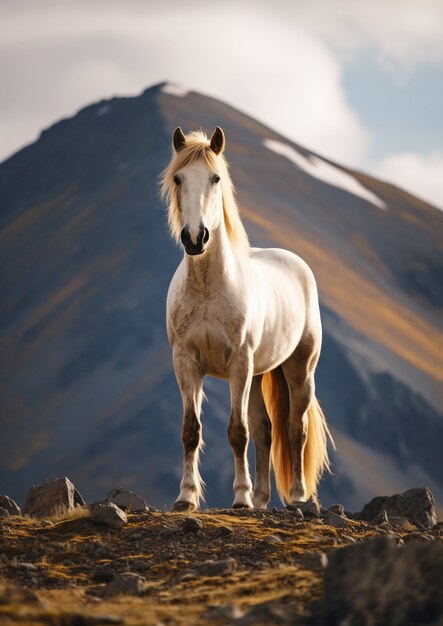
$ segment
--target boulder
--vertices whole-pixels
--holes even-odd
[[[328,558],[325,552],[318,550],[313,552],[309,552],[302,555],[300,559],[300,564],[303,568],[310,569],[316,571],[321,571],[325,569],[328,562]]]
[[[341,516],[344,515],[344,505],[340,504],[334,504],[328,508],[327,511],[327,512],[331,512]]]
[[[6,510],[11,515],[21,515],[21,510],[20,508],[13,499],[8,496],[4,495],[0,495],[0,507]]]
[[[187,517],[183,520],[182,527],[183,531],[186,532],[191,532],[195,533],[202,529],[203,527],[203,523],[199,520],[195,518],[191,517]]]
[[[297,508],[292,508],[288,509],[291,514],[292,518],[293,519],[297,521],[303,521],[304,519],[304,515],[300,508],[296,507]]]
[[[9,519],[10,515],[9,511],[8,511],[2,507],[0,507],[0,519]]]
[[[292,502],[286,506],[289,511],[294,511],[298,509],[302,512],[305,518],[315,518],[319,517],[321,508],[319,503],[317,497],[311,496],[305,501],[298,501]]]
[[[131,512],[145,511],[147,508],[147,504],[143,498],[131,491],[119,487],[110,491],[107,496],[106,500],[113,503],[123,510]]]
[[[365,521],[370,522],[385,510],[388,516],[405,517],[409,522],[423,527],[429,529],[436,525],[437,521],[434,498],[430,489],[424,487],[411,489],[401,494],[396,494],[392,496],[379,496],[373,499],[363,507],[362,511],[354,516],[354,518]]]
[[[141,596],[146,589],[146,583],[145,579],[137,574],[129,572],[115,575],[103,590],[99,591],[102,597],[109,597],[121,595],[128,595]]]
[[[90,506],[91,514],[91,519],[93,522],[103,524],[117,530],[127,523],[127,517],[124,511],[122,511],[119,507],[112,503],[104,502],[106,503],[99,502]]]
[[[236,571],[237,567],[237,562],[232,558],[226,558],[228,559],[216,560],[208,560],[196,565],[192,567],[192,570],[201,576],[215,577],[218,576],[225,576],[232,573]]]
[[[338,549],[330,555],[324,578],[324,595],[321,608],[323,623],[333,626],[345,623],[350,626],[358,626],[362,624],[382,626],[403,626],[407,624],[441,624],[443,619],[443,546],[429,543],[414,542],[404,547],[398,547],[397,539],[390,534]]]
[[[293,626],[300,622],[294,621],[294,614],[290,607],[282,603],[274,602],[264,602],[264,603],[254,605],[244,616],[237,619],[233,622],[236,626],[270,626],[287,624]]]
[[[66,477],[46,480],[42,483],[31,488],[27,495],[26,501],[22,513],[41,518],[47,517],[65,511],[70,511],[75,509],[77,503],[83,500],[70,480]]]
[[[336,528],[345,528],[349,525],[347,520],[343,515],[339,515],[329,510],[324,513],[323,518],[325,524],[332,526]]]
[[[220,605],[209,608],[207,612],[202,615],[203,619],[212,621],[221,622],[224,624],[230,624],[234,620],[238,619],[242,617],[244,613],[239,606],[232,604],[227,604],[223,605]]]

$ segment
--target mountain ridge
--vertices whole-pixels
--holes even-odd
[[[112,480],[141,492],[148,488],[149,500],[162,505],[176,495],[181,464],[180,424],[181,410],[164,330],[164,302],[169,281],[181,254],[168,239],[165,216],[158,198],[158,176],[169,160],[171,130],[180,124],[186,131],[201,126],[210,132],[217,123],[226,130],[228,155],[242,215],[254,245],[280,245],[294,250],[310,263],[318,279],[326,339],[319,367],[319,390],[332,426],[362,446],[401,466],[410,455],[410,466],[429,467],[407,477],[408,482],[427,477],[438,501],[441,497],[438,446],[443,426],[440,407],[443,366],[438,350],[442,327],[437,319],[441,304],[432,277],[438,274],[440,211],[401,190],[318,157],[351,174],[389,205],[386,212],[308,175],[284,157],[272,153],[262,144],[266,137],[287,143],[307,158],[313,154],[225,104],[193,92],[181,97],[165,93],[162,83],[133,98],[116,98],[91,105],[43,132],[38,141],[0,164],[0,187],[2,262],[7,271],[1,281],[2,308],[3,404],[0,490],[16,485],[16,498],[36,476],[71,474],[84,493],[98,493],[101,484]],[[225,432],[227,411],[226,388],[208,380],[209,402],[205,405],[204,430],[212,456],[202,460],[214,505],[229,498],[232,462]],[[361,395],[355,399],[343,379],[332,383],[335,366],[327,351],[346,362]],[[349,472],[341,474],[338,450],[335,477],[325,479],[324,489],[336,497],[353,486]],[[372,488],[355,485],[353,507],[382,490],[383,470]],[[386,422],[382,408],[386,402],[389,429],[369,420],[371,428],[364,427],[370,406]],[[413,450],[421,424],[417,410],[427,417],[423,443]],[[377,378],[377,373],[388,372],[391,382]],[[350,457],[345,462],[355,468],[358,460]],[[414,485],[394,484],[397,491]]]

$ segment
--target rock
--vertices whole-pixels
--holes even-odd
[[[297,521],[303,521],[304,519],[304,515],[300,508],[296,507],[297,508],[289,509],[289,510],[291,514],[291,517]]]
[[[31,563],[25,562],[19,562],[18,565],[19,568],[24,571],[31,572],[37,572],[38,570],[37,566]]]
[[[326,524],[332,526],[336,528],[344,528],[348,527],[348,521],[343,517],[329,510],[323,515],[323,519]]]
[[[282,543],[282,538],[276,535],[268,535],[264,537],[263,542],[271,544],[278,543]]]
[[[413,542],[400,549],[394,536],[385,535],[353,545],[338,549],[330,555],[324,578],[324,596],[321,610],[324,623],[333,626],[341,624],[377,624],[377,626],[403,626],[407,624],[441,624],[443,619],[443,546],[424,542]]]
[[[124,511],[122,511],[119,507],[112,503],[98,503],[91,506],[91,520],[96,523],[104,524],[114,529],[120,529],[123,525],[127,523],[127,517]]]
[[[276,603],[262,603],[256,605],[242,617],[234,621],[235,626],[267,626],[283,624],[294,624],[294,616],[290,608],[284,605]]]
[[[239,618],[243,616],[244,612],[236,605],[230,604],[225,605],[220,605],[215,607],[211,607],[203,616],[204,619],[209,620],[219,621],[225,623],[230,622]]]
[[[195,572],[202,576],[220,576],[233,573],[237,568],[237,562],[231,558],[220,560],[217,561],[213,560],[208,560],[192,568],[194,572]]]
[[[86,503],[83,498],[79,492],[75,487],[73,496],[74,500],[74,505],[77,506],[86,506]]]
[[[407,518],[402,516],[398,516],[390,515],[388,519],[389,519],[389,523],[393,526],[398,529],[404,529],[411,528],[411,524]]]
[[[104,568],[96,568],[92,573],[92,580],[97,583],[106,583],[111,581],[114,577],[114,573],[108,569]]]
[[[151,569],[151,565],[146,561],[139,559],[141,560],[132,560],[130,564],[131,571],[133,571],[139,573],[144,573]]]
[[[331,512],[341,516],[344,515],[344,506],[341,504],[335,504],[333,505],[327,509],[327,512]]]
[[[75,498],[78,500],[80,494],[75,496],[76,489],[72,483],[68,478],[64,477],[45,481],[39,485],[33,486],[27,495],[26,501],[22,513],[37,517],[42,518],[56,514],[61,512],[74,510],[76,505]]]
[[[100,593],[101,597],[110,597],[120,595],[133,595],[138,596],[142,595],[146,588],[146,580],[137,574],[127,572],[125,573],[116,575]]]
[[[325,569],[328,563],[328,558],[325,552],[319,550],[314,552],[303,554],[300,560],[300,565],[304,568],[317,571],[321,571]]]
[[[435,537],[432,536],[425,533],[421,533],[415,532],[414,533],[410,533],[405,536],[404,539],[406,542],[417,541],[425,541],[429,542],[436,541]]]
[[[320,505],[317,498],[311,495],[307,501],[296,501],[291,503],[286,506],[289,511],[294,511],[298,509],[303,513],[304,517],[309,518],[315,518],[319,517],[320,513]]]
[[[11,515],[21,515],[21,510],[20,508],[13,499],[5,495],[1,495],[0,498],[0,508],[4,509]]]
[[[388,525],[389,523],[389,519],[387,513],[385,509],[383,509],[369,522],[373,525]]]
[[[195,533],[202,529],[203,527],[203,523],[199,520],[195,518],[191,517],[188,517],[183,520],[182,526],[182,530],[185,532],[191,532]]]
[[[134,492],[118,487],[110,491],[107,496],[106,500],[113,503],[123,510],[131,512],[137,512],[147,510],[147,504],[144,499],[134,493]]]
[[[361,512],[356,514],[354,518],[370,522],[385,508],[388,516],[396,516],[405,517],[412,523],[423,527],[427,529],[433,528],[437,523],[437,517],[435,507],[435,501],[432,492],[427,488],[413,488],[401,494],[396,494],[392,496],[381,496],[374,498],[364,506]]]
[[[0,519],[8,519],[10,518],[10,514],[9,511],[2,507],[0,507]]]
[[[232,535],[234,531],[233,530],[232,528],[228,526],[223,525],[218,528],[220,536],[228,536]]]

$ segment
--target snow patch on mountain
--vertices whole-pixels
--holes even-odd
[[[387,206],[385,202],[364,186],[353,176],[318,157],[313,155],[306,157],[289,145],[280,141],[266,138],[263,142],[266,148],[280,155],[285,157],[301,169],[311,176],[326,183],[342,189],[352,194],[360,197],[381,209],[386,210]]]
[[[99,116],[101,116],[106,114],[109,112],[110,108],[110,106],[106,104],[102,106],[96,111],[96,115]]]
[[[162,92],[179,97],[185,97],[190,91],[189,89],[182,85],[175,83],[168,83],[162,88]]]

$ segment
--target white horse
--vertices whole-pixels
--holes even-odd
[[[173,510],[191,510],[199,507],[203,485],[198,468],[198,457],[202,445],[201,408],[203,393],[202,383],[205,375],[228,379],[231,397],[231,414],[227,434],[235,457],[234,507],[266,508],[270,495],[270,473],[271,455],[279,495],[283,502],[290,505],[316,495],[317,484],[324,469],[329,468],[327,437],[331,437],[315,394],[314,373],[320,353],[322,332],[316,284],[311,270],[301,258],[286,250],[251,248],[236,205],[233,186],[223,154],[225,139],[223,131],[217,126],[210,140],[200,131],[185,136],[179,127],[173,133],[173,157],[162,177],[162,195],[167,200],[170,231],[183,246],[185,254],[170,283],[167,301],[167,331],[173,354],[173,365],[183,401],[183,429],[184,463],[179,495]],[[253,489],[249,473],[247,455],[250,429],[256,448],[256,475]]]

